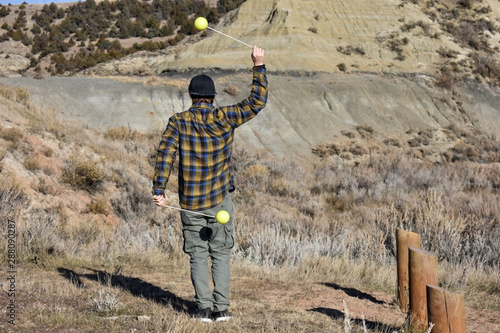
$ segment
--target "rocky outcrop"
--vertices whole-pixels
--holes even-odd
[[[20,55],[16,54],[12,54],[8,53],[9,54],[0,54],[0,76],[18,76],[20,72],[26,69],[30,65],[30,60]]]
[[[272,1],[264,0],[247,0],[231,19],[227,19],[214,28],[249,44],[262,46],[267,52],[267,63],[270,70],[282,72],[293,71],[360,72],[383,73],[436,73],[435,67],[440,58],[438,51],[442,49],[456,51],[459,55],[470,52],[455,43],[451,36],[443,31],[441,26],[424,13],[421,6],[410,2],[395,0],[373,1],[369,0],[309,1],[283,0]],[[248,51],[247,47],[217,33],[208,32],[206,37],[177,55],[168,57],[158,70],[183,70],[197,68],[216,67],[226,69],[236,69],[247,68]],[[485,6],[490,2],[493,9],[487,16],[492,18],[500,16],[499,5],[493,1],[485,1]]]

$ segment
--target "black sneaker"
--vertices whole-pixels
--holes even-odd
[[[212,317],[212,312],[210,308],[204,308],[206,309],[201,309],[196,312],[192,314],[191,319],[200,321],[205,323],[209,323],[212,322],[211,315]]]
[[[223,322],[228,321],[232,318],[232,314],[227,310],[223,310],[225,311],[215,312],[214,314],[214,318],[216,322]]]

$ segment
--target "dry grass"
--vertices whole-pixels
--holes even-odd
[[[34,171],[40,169],[41,165],[39,159],[35,156],[29,156],[24,160],[23,165],[27,170]]]
[[[189,84],[189,80],[185,79],[174,79],[162,76],[153,75],[148,77],[132,76],[105,76],[99,75],[98,77],[102,78],[106,78],[117,81],[124,82],[142,83],[143,84],[155,86],[161,85],[162,86],[168,86],[180,88],[185,89]]]
[[[25,90],[21,88],[17,87],[8,87],[1,85],[0,86],[0,96],[12,101],[23,104],[23,105],[27,105],[29,101],[29,93]]]
[[[439,130],[449,138],[445,144],[435,145],[436,130],[411,133],[401,138],[381,138],[369,127],[360,127],[334,143],[314,148],[324,161],[311,168],[280,161],[234,147],[234,162],[237,190],[233,196],[236,205],[232,295],[235,320],[222,326],[203,326],[188,319],[192,294],[186,257],[182,251],[182,232],[178,211],[157,209],[151,202],[150,192],[152,167],[151,157],[161,133],[140,133],[121,128],[104,131],[76,130],[71,123],[61,123],[54,112],[32,106],[30,102],[4,93],[12,101],[18,103],[20,112],[37,123],[37,127],[17,125],[24,139],[40,141],[40,153],[67,166],[49,176],[43,169],[20,173],[18,178],[0,172],[0,217],[17,219],[17,258],[25,296],[20,298],[22,313],[21,329],[96,331],[196,332],[202,329],[213,332],[342,332],[344,325],[343,307],[333,292],[353,290],[390,296],[380,309],[378,302],[359,303],[354,308],[347,302],[351,315],[357,311],[352,330],[362,332],[363,324],[358,307],[365,306],[364,311],[388,311],[383,317],[371,318],[370,331],[391,333],[392,325],[401,330],[404,320],[397,312],[392,296],[395,290],[395,229],[405,228],[422,234],[422,247],[439,254],[441,286],[466,294],[468,308],[499,312],[500,296],[499,263],[500,217],[499,199],[500,177],[500,144],[493,137],[455,126]],[[6,151],[2,166],[8,169],[12,160],[26,161],[33,154],[20,146]],[[175,169],[168,189],[176,191]],[[5,258],[5,238],[0,238],[1,256]],[[41,121],[48,114],[54,114],[53,118]],[[6,296],[2,295],[0,299],[5,305]]]
[[[2,172],[0,175],[0,217],[2,221],[8,218],[14,217],[18,213],[20,208],[26,201],[26,197],[23,192],[20,185],[16,180],[15,174],[7,172]]]
[[[229,85],[225,87],[223,91],[232,96],[236,96],[239,92],[239,90],[236,86],[232,85]]]

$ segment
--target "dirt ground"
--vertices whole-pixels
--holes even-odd
[[[184,332],[196,332],[201,328],[188,319],[194,305],[191,300],[193,296],[187,265],[181,264],[174,268],[155,270],[151,268],[143,269],[133,268],[111,274],[101,267],[69,267],[65,263],[49,268],[44,268],[30,265],[17,269],[16,316],[15,332],[82,332],[101,331],[124,332],[143,332],[178,331],[181,327]],[[305,281],[283,282],[265,274],[250,274],[248,269],[235,266],[233,270],[231,294],[233,321],[222,326],[210,326],[209,332],[343,332],[344,320],[348,311],[353,331],[362,331],[364,324],[370,332],[404,332],[405,315],[400,311],[393,294],[381,292],[367,292],[359,288],[339,285],[325,277],[325,282]],[[498,311],[467,309],[467,332],[488,333],[500,331],[500,315]],[[96,302],[100,292],[116,297],[116,309],[109,311],[96,311]],[[7,305],[10,299],[5,269],[2,273],[3,280],[0,304]],[[7,309],[2,305],[0,327],[3,332],[12,331],[12,326],[7,323]]]

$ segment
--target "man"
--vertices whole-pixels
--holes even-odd
[[[267,100],[267,80],[264,62],[264,50],[255,46],[252,51],[251,57],[254,65],[252,89],[249,97],[238,104],[215,108],[213,103],[216,92],[213,80],[205,75],[198,75],[191,80],[189,89],[192,105],[189,110],[172,116],[169,120],[158,149],[153,184],[153,202],[160,207],[166,203],[165,189],[176,155],[179,154],[178,181],[179,202],[182,209],[181,218],[183,226],[184,250],[190,257],[191,278],[195,291],[195,299],[198,309],[192,317],[204,322],[219,321],[231,320],[231,314],[228,310],[230,303],[228,298],[230,278],[230,251],[234,244],[233,235],[233,205],[230,194],[234,189],[234,181],[231,171],[231,158],[234,129],[253,118],[265,107]],[[215,216],[219,210],[226,210],[230,215],[230,220],[225,224],[218,223],[214,218],[205,216]],[[208,257],[212,260],[211,269],[214,289],[210,289]]]

